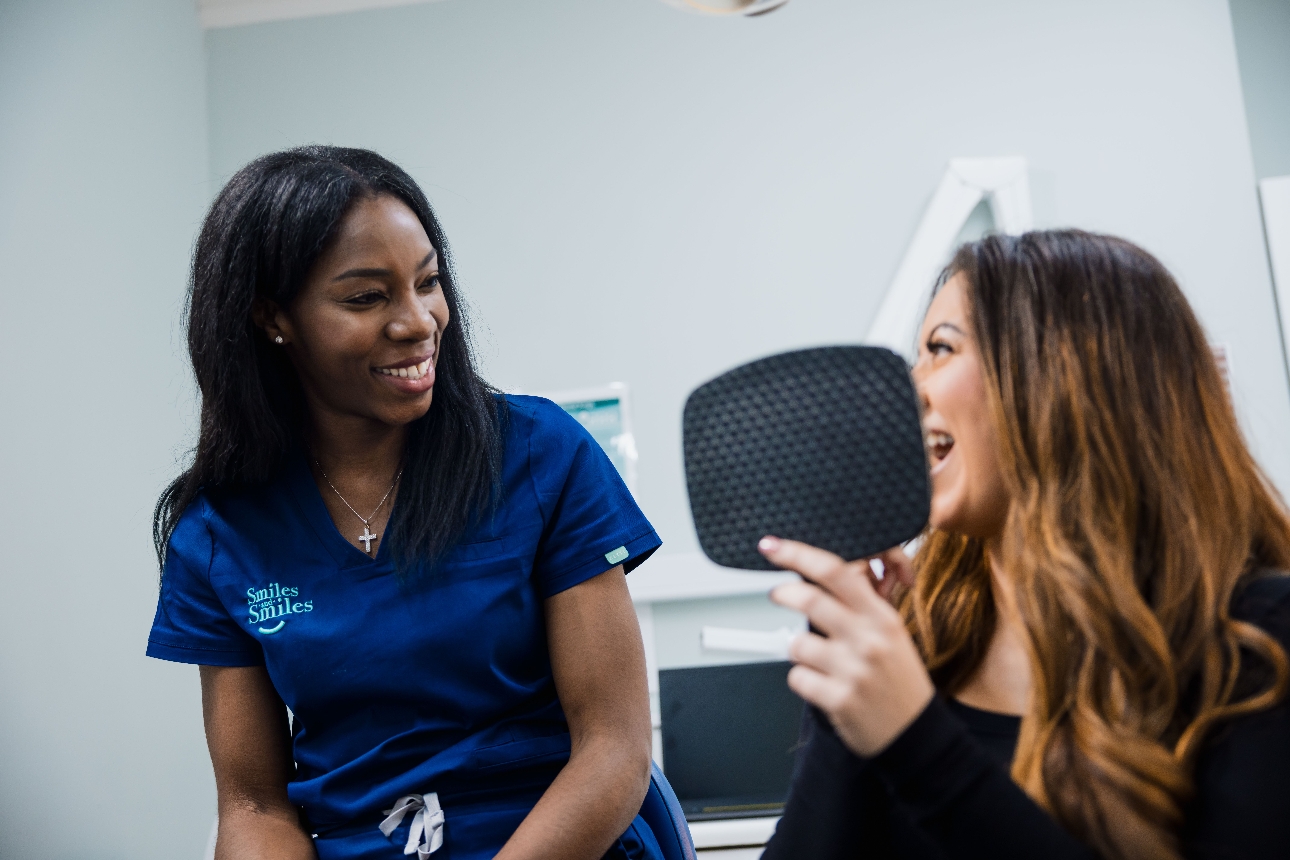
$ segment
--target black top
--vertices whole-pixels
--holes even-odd
[[[867,760],[848,752],[821,712],[808,708],[787,808],[762,858],[766,860],[887,860],[949,860],[953,858],[1096,860],[1097,854],[1061,827],[1012,781],[1009,772],[1021,719],[983,711],[937,697],[885,751]],[[1185,856],[1207,860],[1260,860],[1290,857],[1290,695],[1273,708],[1222,724],[1207,741],[1197,761],[1196,796],[1186,812],[1183,839]],[[1290,651],[1290,577],[1269,575],[1248,585],[1233,603],[1232,616],[1259,625]]]

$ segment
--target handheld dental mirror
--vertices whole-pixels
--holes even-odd
[[[930,485],[917,396],[904,359],[886,348],[867,346],[834,346],[787,352],[744,364],[700,386],[688,398],[683,413],[683,448],[687,483],[693,518],[703,552],[718,565],[749,570],[777,570],[756,550],[759,539],[767,534],[814,544],[850,560],[870,556],[915,537],[926,525],[930,504]]]

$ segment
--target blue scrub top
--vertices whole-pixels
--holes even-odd
[[[567,761],[571,742],[551,674],[542,600],[621,564],[630,572],[660,545],[660,539],[635,503],[608,458],[584,428],[549,400],[507,395],[502,500],[494,516],[470,530],[436,568],[410,586],[400,584],[384,540],[373,560],[347,542],[333,524],[302,453],[292,456],[278,479],[254,490],[203,493],[183,513],[171,538],[147,655],[172,661],[218,666],[265,666],[278,693],[294,715],[294,758],[298,769],[287,794],[308,816],[320,858],[401,857],[410,819],[387,839],[376,829],[383,815],[402,795],[438,792],[446,820],[442,860],[493,857]],[[657,857],[652,837],[639,818],[617,846],[621,856]]]

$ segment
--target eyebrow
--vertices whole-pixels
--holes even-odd
[[[334,277],[333,282],[352,278],[382,278],[392,274],[391,270],[382,268],[354,268],[346,271]],[[437,251],[433,249],[418,265],[415,270],[420,271],[437,258]]]
[[[943,322],[936,325],[929,333],[929,338],[942,328],[947,327],[962,335],[966,334],[963,330],[955,324],[950,322]]]

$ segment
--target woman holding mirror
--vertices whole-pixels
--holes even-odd
[[[219,801],[217,859],[371,860],[412,855],[450,860],[661,857],[656,837],[637,813],[650,786],[651,732],[643,647],[624,577],[661,543],[602,451],[583,428],[550,401],[494,393],[477,374],[442,231],[417,183],[396,165],[365,150],[311,147],[260,157],[234,176],[215,201],[196,243],[187,340],[202,399],[200,436],[193,463],[165,492],[156,510],[155,537],[164,572],[148,654],[200,666],[204,719]]]
[[[1274,858],[1290,851],[1290,576],[1290,522],[1284,505],[1248,452],[1204,333],[1174,280],[1158,261],[1129,242],[1073,230],[984,239],[959,249],[925,316],[913,375],[922,401],[933,492],[929,529],[912,561],[898,548],[883,554],[884,576],[813,547],[767,536],[760,548],[776,565],[802,573],[805,581],[779,586],[772,599],[807,615],[816,631],[794,640],[789,685],[811,705],[789,803],[763,858],[830,858]]]

